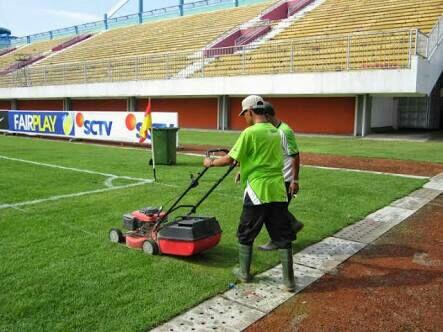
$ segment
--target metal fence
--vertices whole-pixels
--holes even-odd
[[[198,13],[216,10],[224,8],[231,8],[236,6],[236,2],[232,0],[197,0],[197,1],[185,3],[182,8],[178,5],[161,8],[133,14],[110,18],[106,21],[102,20],[87,23],[80,25],[63,28],[35,34],[16,38],[11,41],[11,46],[19,46],[23,44],[28,44],[37,41],[50,40],[57,37],[77,35],[82,33],[95,32],[126,26],[162,19],[181,16],[182,15],[190,15]],[[238,6],[249,5],[264,2],[269,0],[238,0]]]
[[[435,25],[429,34],[428,38],[427,53],[427,57],[431,58],[433,54],[441,42],[443,38],[443,17],[440,17]]]
[[[48,65],[39,64],[30,67],[26,67],[6,76],[0,76],[0,86],[5,87],[77,84],[124,81],[226,76],[307,72],[343,71],[377,69],[395,69],[410,68],[411,56],[417,54],[425,56],[429,44],[428,38],[415,28],[380,32],[362,33],[316,38],[304,38],[278,42],[252,43],[248,45],[161,53],[134,57],[114,58],[104,60]]]

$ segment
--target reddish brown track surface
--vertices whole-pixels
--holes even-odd
[[[259,331],[435,331],[441,331],[443,326],[443,292],[442,288],[443,278],[443,195],[440,196],[415,214],[338,267],[334,272],[327,274],[302,292],[247,329],[248,332]]]

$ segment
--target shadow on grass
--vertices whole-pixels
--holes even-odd
[[[211,250],[206,251],[193,256],[188,257],[174,256],[168,256],[174,259],[179,260],[186,263],[209,267],[222,268],[229,268],[234,266],[237,262],[238,251],[237,247],[219,245],[215,248]]]

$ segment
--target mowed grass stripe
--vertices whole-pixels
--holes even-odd
[[[0,223],[2,239],[0,243],[0,330],[16,331],[29,330],[138,330],[151,328],[227,288],[228,284],[234,281],[231,270],[237,261],[237,242],[235,234],[241,209],[241,190],[229,177],[217,190],[220,195],[215,194],[202,204],[199,214],[217,216],[224,232],[221,243],[214,249],[193,258],[179,258],[167,256],[150,256],[109,242],[106,235],[111,227],[120,227],[122,214],[146,206],[158,206],[175,197],[189,182],[189,173],[201,170],[201,158],[178,155],[178,166],[159,166],[159,176],[164,184],[154,184],[42,204],[20,211],[10,209],[0,210]],[[426,181],[388,176],[303,168],[301,174],[301,191],[298,198],[291,204],[291,210],[307,225],[294,246],[298,250],[327,236],[420,187]],[[42,140],[22,140],[14,152],[19,158],[25,149],[27,158],[78,167],[94,166],[96,170],[109,173],[131,174],[139,176],[146,172],[145,164],[147,157],[145,151],[129,150],[54,142],[49,145],[41,144]],[[184,203],[195,202],[224,170],[212,168],[202,180],[199,187],[185,199]],[[262,271],[278,263],[277,253],[254,253],[253,272]],[[268,240],[264,230],[255,243],[259,244]],[[51,182],[40,177],[41,186],[51,186]],[[4,181],[6,174],[0,173],[0,181]],[[118,167],[114,171],[110,165]]]

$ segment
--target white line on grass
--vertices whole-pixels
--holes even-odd
[[[140,182],[119,186],[111,187],[89,191],[60,195],[52,196],[47,198],[28,201],[10,204],[4,204],[0,205],[0,209],[11,208],[17,208],[23,206],[33,205],[50,201],[56,201],[61,199],[79,197],[87,195],[106,192],[121,189],[125,189],[142,185],[147,184],[153,183],[153,180],[145,180]]]
[[[128,176],[121,176],[113,174],[108,173],[104,173],[90,170],[63,166],[52,164],[39,162],[23,159],[9,157],[1,155],[0,154],[0,159],[10,160],[11,161],[15,161],[32,164],[35,165],[48,167],[66,170],[91,174],[100,175],[107,177],[124,179],[136,181],[153,181],[151,180],[145,179],[132,177]]]
[[[427,176],[421,176],[405,174],[394,173],[390,173],[377,171],[373,171],[356,169],[340,168],[322,166],[308,165],[301,165],[304,167],[314,168],[321,169],[329,170],[342,171],[350,172],[363,173],[379,175],[386,175],[400,177],[415,179],[428,179],[431,177]]]

